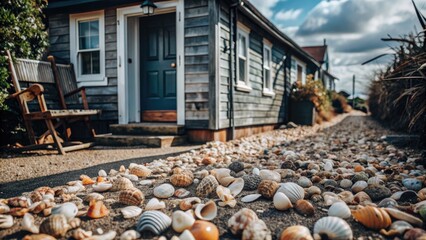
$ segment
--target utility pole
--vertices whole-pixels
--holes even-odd
[[[355,73],[353,76],[353,84],[352,99],[352,108],[355,109]]]

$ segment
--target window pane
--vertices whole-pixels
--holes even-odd
[[[80,37],[85,36],[89,36],[90,34],[89,26],[89,22],[79,22],[79,35]]]
[[[246,47],[247,49],[246,42],[246,37],[240,34],[239,37],[239,55],[246,57],[247,57],[247,56]]]
[[[270,74],[270,70],[266,69],[265,70],[265,85],[264,87],[271,90],[271,81]]]
[[[91,70],[92,66],[91,61],[91,52],[85,52],[81,53],[81,71],[82,75],[84,75],[91,74]]]
[[[100,51],[94,51],[96,52],[92,52],[92,74],[100,74]]]
[[[99,48],[99,23],[98,19],[93,21],[79,22],[79,30],[78,28],[79,36],[79,49],[88,49]]]
[[[246,75],[245,77],[246,70],[245,72],[246,65],[246,61],[244,59],[240,58],[239,59],[239,76],[238,80],[242,81],[246,81]]]
[[[270,51],[269,49],[265,49],[265,58],[264,60],[265,66],[270,67]]]
[[[97,36],[91,36],[90,39],[90,48],[99,48],[99,37]]]
[[[91,36],[98,35],[99,35],[99,24],[98,20],[94,20],[96,21],[91,21],[90,24],[90,34]]]
[[[79,49],[89,49],[90,42],[90,38],[88,37],[80,37],[79,40]]]

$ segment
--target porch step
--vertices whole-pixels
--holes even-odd
[[[111,146],[135,146],[144,145],[150,147],[157,147],[161,148],[179,145],[186,143],[186,136],[178,135],[180,136],[152,136],[144,135],[146,136],[124,135],[103,135],[95,137],[96,143],[100,145]]]
[[[184,126],[180,126],[174,123],[132,123],[130,124],[116,124],[110,125],[110,130],[113,135],[184,135]]]

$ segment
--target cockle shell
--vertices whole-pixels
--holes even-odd
[[[243,189],[245,184],[243,179],[241,178],[236,178],[228,187],[233,197],[237,196]]]
[[[301,214],[305,216],[310,216],[314,215],[315,211],[315,209],[312,204],[308,201],[303,199],[300,199],[296,201],[295,206],[296,211]]]
[[[172,219],[168,216],[160,211],[153,210],[151,211],[145,211],[141,216],[138,221],[136,228],[138,232],[142,232],[146,230],[150,231],[157,235],[158,235],[168,228],[171,224],[172,223]]]
[[[109,210],[106,207],[102,201],[91,200],[89,208],[87,212],[87,216],[93,219],[101,218],[106,216],[109,214]]]
[[[47,234],[34,234],[32,235],[27,235],[21,240],[55,240],[57,239]]]
[[[203,220],[210,221],[214,219],[217,215],[217,207],[215,203],[211,200],[204,204],[200,204],[196,205],[194,212],[195,215],[198,219]]]
[[[178,174],[174,174],[170,177],[170,181],[173,186],[178,187],[186,187],[192,184],[193,183],[193,179],[192,174],[188,174],[188,173],[184,171],[184,172]]]
[[[67,222],[68,221],[72,219],[77,215],[78,211],[78,209],[75,203],[71,202],[67,202],[56,206],[52,208],[51,214],[53,215],[58,214],[62,214],[67,218]]]
[[[261,194],[252,194],[245,196],[241,198],[241,201],[245,203],[249,203],[252,202],[256,200],[262,196]]]
[[[90,193],[85,196],[84,201],[91,203],[89,202],[92,200],[97,200],[97,201],[105,199],[103,198],[105,197],[101,194],[94,192],[92,193]]]
[[[189,230],[194,239],[218,240],[219,238],[219,231],[217,227],[213,223],[206,221],[198,220],[197,219]]]
[[[120,191],[122,190],[134,188],[134,186],[132,182],[128,179],[124,177],[121,177],[114,181],[112,186],[111,191]]]
[[[128,218],[132,218],[138,216],[142,213],[142,209],[140,207],[134,206],[128,206],[126,207],[125,207],[120,210],[123,215],[123,217],[127,219]]]
[[[121,240],[135,240],[140,238],[141,237],[140,233],[134,230],[129,230],[125,231],[125,232],[121,234],[120,239]]]
[[[166,184],[162,184],[154,188],[153,193],[155,197],[164,199],[173,196],[175,189],[171,184],[165,183]]]
[[[159,201],[157,198],[153,198],[149,200],[145,207],[145,210],[158,210],[163,209],[167,206],[166,205],[163,201]]]
[[[258,192],[264,197],[269,199],[273,198],[279,187],[279,185],[277,182],[270,180],[262,180],[258,187]]]
[[[297,226],[291,226],[287,228],[282,232],[280,236],[280,240],[313,240],[312,236],[309,229],[307,227],[299,225],[295,225]]]
[[[208,177],[203,178],[199,184],[196,189],[196,195],[203,198],[208,196],[211,194],[209,193],[215,192],[216,189],[219,184],[215,177],[212,175],[206,176]]]
[[[344,220],[340,218],[331,216],[327,216],[329,217],[324,217],[320,219],[315,223],[313,232],[314,234],[314,239],[318,240],[322,239],[353,239],[353,233],[351,228],[348,223]],[[325,237],[323,238],[323,236],[327,236]]]
[[[244,190],[250,190],[248,191],[255,190],[259,187],[258,186],[262,180],[259,175],[253,174],[247,174],[242,177],[244,181]]]
[[[135,175],[139,177],[149,177],[147,176],[151,175],[152,171],[148,168],[142,165],[131,163],[129,166],[129,173]]]
[[[236,203],[237,203],[234,197],[231,193],[231,190],[227,188],[220,185],[219,185],[216,190],[216,193],[221,201],[218,205],[222,207],[227,205],[231,207],[235,207]]]
[[[277,191],[279,192],[283,192],[290,200],[292,203],[296,203],[297,199],[298,200],[304,199],[304,195],[305,195],[304,189],[295,183],[289,182],[285,183],[281,183],[280,186]]]
[[[258,217],[254,211],[250,209],[247,208],[243,208],[240,210],[231,217],[228,221],[228,226],[233,234],[236,235],[240,235],[247,226],[248,225],[253,221],[254,221],[258,220]]]
[[[92,187],[95,192],[104,192],[110,190],[112,188],[113,184],[105,182],[100,182],[102,183],[93,184]]]
[[[11,215],[2,215],[1,213],[0,218],[0,229],[4,229],[12,227],[14,223],[13,218]]]
[[[368,183],[365,181],[358,181],[354,183],[351,188],[352,192],[357,193],[364,190],[367,186],[368,188]]]
[[[65,216],[61,214],[57,214],[59,215],[52,215],[43,221],[40,226],[40,233],[43,233],[48,234],[54,237],[64,237],[66,233],[69,229],[69,224],[68,226],[67,220]]]
[[[183,188],[179,188],[181,189],[177,189],[174,193],[174,196],[180,198],[184,198],[188,196],[189,196],[190,193],[191,192]]]
[[[195,222],[195,218],[193,217],[192,213],[188,212],[184,212],[179,210],[172,213],[172,226],[173,230],[179,233],[183,232],[185,229],[189,229],[194,223]]]
[[[270,170],[262,169],[264,170],[260,170],[259,176],[260,176],[262,180],[269,180],[277,182],[280,182],[281,180],[281,176],[278,172]]]
[[[259,220],[251,221],[243,231],[241,240],[250,240],[254,239],[259,240],[271,240],[272,238],[271,233],[267,226],[266,225],[263,220],[257,219]]]
[[[144,199],[144,195],[140,190],[135,188],[130,188],[132,189],[126,189],[120,192],[119,197],[119,202],[123,204],[130,205],[138,206],[142,204],[145,198]]]
[[[77,240],[80,240],[88,238],[92,236],[92,231],[86,231],[80,228],[73,230],[72,233],[72,237]]]
[[[21,229],[32,233],[39,233],[39,227],[35,225],[34,218],[31,214],[27,213],[26,213],[23,218],[21,224]]]
[[[191,197],[182,200],[179,205],[180,209],[184,211],[191,209],[197,204],[201,203],[201,199],[197,197]]]
[[[406,213],[394,208],[384,208],[385,211],[391,216],[396,219],[405,221],[410,223],[414,225],[419,227],[423,226],[423,221],[420,219],[410,214]]]
[[[335,202],[337,203],[333,203],[328,210],[328,215],[338,217],[344,219],[350,218],[352,216],[351,212],[349,208],[345,202]]]
[[[273,198],[273,202],[274,206],[277,210],[286,210],[293,207],[293,206],[290,200],[285,194],[281,192],[276,192]]]
[[[383,209],[370,206],[366,206],[366,207],[359,206],[360,208],[356,210],[352,210],[352,214],[356,221],[371,229],[378,230],[385,228],[386,228],[391,225],[392,222],[390,217],[388,213]]]
[[[410,224],[404,221],[396,221],[392,223],[389,229],[390,230],[381,229],[380,232],[381,234],[386,236],[388,237],[396,235],[402,235],[409,229],[413,228],[414,227]]]

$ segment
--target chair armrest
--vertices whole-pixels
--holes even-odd
[[[64,95],[64,97],[68,97],[73,95],[82,91],[85,91],[85,87],[80,87],[76,89],[75,89],[68,93]]]
[[[64,97],[68,97],[72,95],[80,92],[81,97],[83,106],[84,109],[88,110],[89,108],[86,95],[85,88],[86,87],[80,87],[64,95]]]
[[[7,97],[10,98],[16,98],[22,95],[24,100],[26,101],[30,101],[37,97],[38,96],[43,94],[44,90],[43,86],[39,84],[34,84],[29,87],[25,89],[18,92],[12,94]]]

